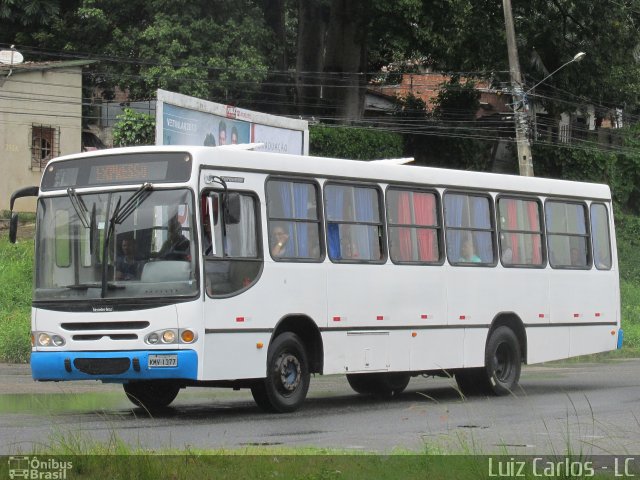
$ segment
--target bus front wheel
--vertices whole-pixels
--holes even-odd
[[[139,382],[131,382],[123,385],[124,390],[128,399],[135,405],[150,410],[160,409],[166,407],[171,404],[178,394],[180,389],[178,385],[166,382],[143,381]]]
[[[520,345],[517,338],[512,329],[506,326],[500,326],[492,332],[487,343],[485,353],[485,366],[481,368],[464,369],[456,373],[456,382],[464,395],[482,394],[492,394],[500,396],[512,393],[518,383],[520,376],[522,359]]]
[[[303,343],[295,333],[286,332],[277,336],[270,346],[267,361],[267,378],[256,381],[251,388],[253,397],[259,407],[268,412],[282,413],[293,412],[301,406],[306,397],[310,382],[309,366],[305,349]]]

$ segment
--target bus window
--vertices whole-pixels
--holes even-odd
[[[593,248],[594,262],[597,269],[602,270],[609,270],[612,266],[612,259],[610,237],[607,209],[604,204],[594,203],[591,206],[591,224],[593,243]]]
[[[489,197],[476,195],[452,193],[445,193],[445,219],[447,255],[450,263],[456,265],[494,265],[494,239],[490,200]]]
[[[258,217],[255,196],[243,193],[237,194],[240,215],[238,219],[233,219],[234,223],[230,223],[217,210],[223,205],[221,192],[215,192],[205,193],[202,216],[204,220],[203,230],[204,236],[203,243],[205,284],[208,295],[214,297],[224,297],[233,295],[253,284],[258,277],[262,264],[261,254],[258,242]],[[208,227],[210,222],[213,217],[213,227]],[[212,235],[213,241],[208,240]]]
[[[379,190],[374,187],[361,187],[333,184],[328,184],[325,189],[325,207],[327,219],[327,232],[328,250],[330,259],[337,262],[344,261],[379,262],[383,261],[382,234],[382,223],[380,211],[380,197]]]
[[[311,260],[317,260],[321,259],[320,238],[320,223],[318,209],[318,190],[316,184],[308,182],[281,180],[269,180],[267,184],[267,211],[269,223],[269,246],[272,257],[277,260],[286,259]]]
[[[439,240],[440,223],[438,217],[437,198],[434,193],[413,191],[398,189],[389,189],[386,196],[387,202],[387,215],[389,227],[390,256],[394,263],[404,263],[439,264],[441,259]]]
[[[500,247],[502,263],[506,266],[543,266],[542,237],[542,231],[540,219],[540,208],[539,201],[501,197],[498,202],[500,237]]]
[[[586,209],[584,204],[572,202],[547,201],[545,205],[545,212],[548,241],[549,260],[552,267],[557,268],[579,268],[586,269],[590,267],[589,238],[586,221]]]

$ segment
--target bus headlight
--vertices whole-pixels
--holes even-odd
[[[66,341],[62,336],[55,334],[47,332],[33,332],[33,338],[35,338],[35,346],[40,347],[60,347],[65,345]]]
[[[174,343],[176,339],[176,335],[174,331],[170,330],[167,330],[162,333],[162,339],[163,343]]]
[[[197,339],[197,333],[192,329],[185,328],[180,330],[174,329],[168,329],[155,331],[148,334],[147,335],[144,340],[146,344],[155,345],[185,343],[194,343]]]

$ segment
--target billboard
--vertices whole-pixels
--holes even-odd
[[[156,145],[196,145],[213,146],[248,143],[264,143],[257,151],[304,155],[308,155],[308,146],[309,138],[307,121],[287,118],[233,107],[163,90],[157,90],[156,126]]]

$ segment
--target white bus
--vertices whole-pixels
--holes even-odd
[[[151,409],[169,405],[184,386],[250,388],[256,403],[266,411],[286,412],[298,409],[306,397],[311,374],[344,374],[356,392],[389,396],[401,392],[416,374],[454,375],[463,393],[507,394],[516,388],[522,365],[617,349],[622,342],[616,250],[610,189],[604,185],[464,171],[255,152],[244,149],[173,146],[116,149],[61,157],[48,163],[40,186],[15,191],[10,205],[20,196],[38,195],[32,323],[31,373],[36,381],[97,380],[122,384],[131,402]],[[14,241],[17,223],[13,218],[10,233]]]

